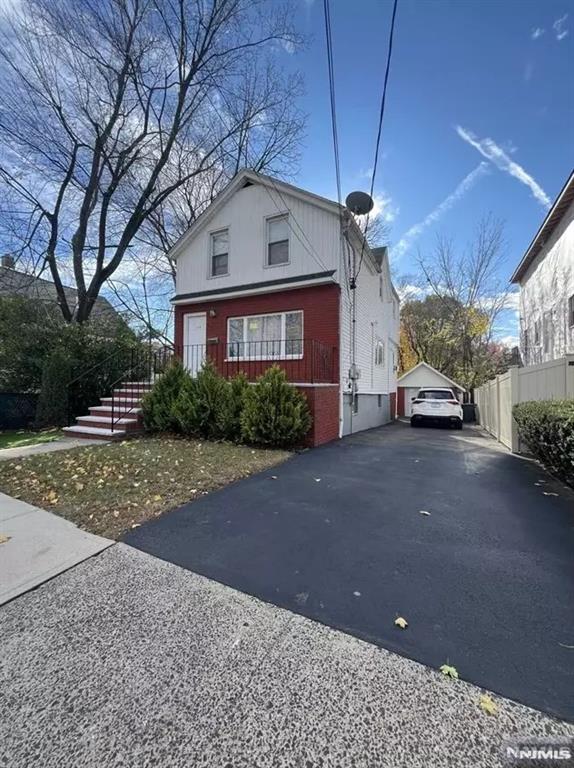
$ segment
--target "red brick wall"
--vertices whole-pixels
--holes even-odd
[[[180,353],[183,347],[183,318],[186,313],[206,312],[207,338],[219,340],[217,347],[223,355],[227,341],[227,321],[229,317],[244,316],[298,310],[303,310],[303,335],[305,339],[320,342],[333,350],[333,386],[298,387],[308,401],[313,419],[313,425],[306,441],[308,446],[315,446],[337,439],[339,434],[339,285],[330,284],[236,298],[213,300],[185,305],[178,305],[175,309],[175,344]],[[303,382],[308,381],[311,368],[305,358],[301,361],[295,360],[282,362],[290,381]],[[218,367],[224,375],[233,374],[237,367],[242,368],[241,363],[227,364],[217,357]],[[210,310],[215,311],[215,316],[210,318]],[[261,370],[268,366],[260,363]],[[253,373],[251,362],[249,374]],[[305,353],[310,349],[306,346]]]
[[[307,399],[313,420],[312,426],[306,441],[307,446],[314,447],[339,438],[339,385],[332,386],[298,387]]]
[[[314,340],[325,345],[332,351],[333,369],[332,381],[339,382],[339,299],[340,289],[338,285],[330,284],[236,298],[212,300],[186,305],[177,305],[175,309],[175,341],[176,349],[181,351],[184,342],[183,333],[183,319],[185,314],[205,312],[207,317],[207,339],[218,339],[217,364],[223,375],[231,375],[240,364],[235,363],[227,365],[223,361],[227,339],[227,321],[229,317],[243,316],[298,310],[303,310],[303,335],[306,340]],[[310,381],[311,368],[310,361],[288,360],[281,363],[291,381]],[[311,348],[307,343],[304,353],[311,352]],[[210,317],[210,309],[215,313],[215,317]],[[262,371],[268,365],[260,365]],[[248,366],[253,369],[253,362]]]

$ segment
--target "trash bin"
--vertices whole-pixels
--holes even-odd
[[[463,423],[476,423],[476,404],[472,403],[462,403],[463,415]]]

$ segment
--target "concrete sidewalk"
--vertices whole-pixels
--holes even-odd
[[[82,531],[72,523],[47,511],[0,493],[0,534],[9,539],[0,545],[0,604],[10,600],[112,545],[113,541]]]
[[[488,715],[479,708],[480,688],[447,678],[434,670],[120,544],[0,609],[0,633],[3,686],[0,702],[0,764],[16,768],[60,768],[65,765],[86,768],[214,768],[218,766],[257,768],[353,766],[357,768],[445,768],[455,766],[481,768],[503,766],[500,748],[506,737],[574,737],[574,726],[497,696],[498,714]]]
[[[51,442],[17,447],[0,449],[0,461],[21,458],[25,458],[29,456],[48,453],[93,445],[98,444],[103,445],[106,441],[91,439],[80,439],[62,438]]]

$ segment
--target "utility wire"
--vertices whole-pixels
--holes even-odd
[[[370,190],[370,197],[373,199],[374,190],[377,168],[385,107],[387,89],[389,77],[393,46],[394,31],[398,0],[394,0],[389,37],[387,57],[381,102],[376,144]],[[364,252],[370,220],[370,214],[368,214],[365,225],[358,270],[353,279],[355,283],[360,272],[364,256]]]

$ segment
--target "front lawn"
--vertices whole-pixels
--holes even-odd
[[[0,490],[10,495],[59,514],[87,531],[111,538],[118,538],[126,530],[231,482],[284,461],[289,455],[287,451],[255,449],[241,445],[162,437],[154,437],[80,448],[0,463]]]
[[[51,442],[62,437],[62,433],[57,428],[41,432],[19,431],[14,431],[0,432],[0,449],[21,447],[43,443]]]

